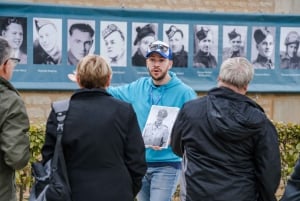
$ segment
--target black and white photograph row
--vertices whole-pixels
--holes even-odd
[[[1,36],[7,39],[14,52],[12,56],[20,59],[21,64],[29,64],[27,56],[28,50],[33,50],[33,64],[42,64],[57,65],[62,64],[62,57],[66,55],[68,65],[77,65],[80,59],[89,54],[95,54],[95,45],[99,45],[100,54],[105,57],[112,67],[125,67],[127,66],[146,67],[146,55],[147,49],[152,42],[158,39],[159,33],[159,23],[152,23],[132,22],[131,36],[128,35],[128,22],[120,21],[100,21],[99,39],[99,44],[95,44],[96,20],[89,20],[67,19],[67,42],[63,41],[62,25],[63,27],[62,19],[54,18],[33,18],[33,25],[32,29],[27,27],[27,18],[21,17],[0,17]],[[195,68],[216,68],[223,61],[228,58],[235,57],[247,57],[247,49],[251,49],[251,57],[251,61],[256,69],[274,69],[275,58],[280,57],[279,69],[300,69],[300,53],[298,52],[300,40],[300,27],[280,27],[280,41],[279,50],[275,49],[276,37],[276,27],[270,26],[251,26],[251,37],[247,37],[249,26],[242,26],[222,25],[223,30],[221,41],[219,38],[220,25],[214,25],[198,24],[194,25],[184,24],[175,24],[167,23],[162,25],[162,40],[168,43],[173,55],[173,67],[184,68],[188,67],[189,58],[191,55],[192,65]],[[33,36],[33,43],[31,48],[26,40],[28,34]],[[62,53],[62,45],[67,44],[67,52]],[[189,33],[189,26],[193,26],[193,34]],[[131,45],[131,53],[127,52],[127,45]],[[193,40],[193,47],[189,47],[189,40]],[[126,54],[130,54],[131,61],[127,61],[128,55]],[[27,30],[33,32],[27,34]],[[132,40],[127,40],[129,36]],[[217,60],[222,57],[222,61]],[[222,54],[219,58],[218,54]],[[246,47],[250,45],[251,48]]]

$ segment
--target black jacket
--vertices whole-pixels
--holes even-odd
[[[280,160],[278,138],[276,130],[272,123],[268,119],[260,106],[246,96],[238,94],[227,88],[220,87],[210,90],[207,96],[186,103],[181,110],[173,128],[171,139],[171,145],[175,153],[180,156],[184,156],[184,179],[186,183],[182,186],[187,193],[182,200],[192,201],[276,201],[275,195],[280,179]]]
[[[138,192],[141,186],[141,180],[146,171],[145,150],[143,140],[133,107],[129,104],[114,98],[101,89],[80,89],[72,95],[69,110],[65,122],[64,132],[62,140],[71,187],[73,201],[133,201],[134,197]],[[46,161],[52,156],[56,138],[56,129],[57,123],[55,115],[52,110],[47,122],[46,133],[46,140],[42,150],[43,160]]]
[[[282,197],[280,201],[299,201],[300,199],[300,158],[298,158],[298,160],[295,166],[294,171],[287,183],[284,194]]]

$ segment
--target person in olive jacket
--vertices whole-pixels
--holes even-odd
[[[16,201],[15,171],[24,168],[28,163],[30,156],[29,148],[30,144],[27,132],[29,128],[29,121],[25,106],[19,94],[9,81],[12,77],[14,68],[20,60],[9,56],[12,55],[12,49],[9,45],[8,41],[1,37],[0,38],[0,105],[1,103],[0,112],[0,201]]]
[[[254,75],[254,69],[252,64],[244,57],[228,58],[221,66],[218,78],[218,87],[211,89],[206,96],[200,98],[186,103],[180,111],[173,127],[171,138],[171,146],[176,154],[183,157],[183,183],[180,185],[182,190],[182,201],[194,201],[198,200],[213,201],[276,201],[275,194],[280,181],[281,172],[280,155],[277,131],[272,123],[267,117],[262,108],[254,101],[246,96],[248,86]]]
[[[62,143],[72,194],[72,201],[132,201],[141,188],[141,181],[146,172],[145,147],[135,113],[131,104],[124,102],[113,97],[105,91],[109,85],[112,75],[112,69],[105,60],[101,56],[93,55],[88,55],[79,61],[76,71],[76,78],[80,89],[76,90],[71,97],[69,109],[66,116]],[[43,162],[45,162],[53,156],[54,149],[56,138],[56,131],[57,123],[54,111],[52,110],[48,118],[46,128],[46,136],[45,143],[42,149]]]

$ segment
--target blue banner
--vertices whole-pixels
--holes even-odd
[[[68,75],[74,71],[79,60],[87,54],[99,54],[105,57],[112,67],[113,71],[112,85],[116,86],[131,82],[142,76],[149,76],[145,63],[145,50],[151,42],[158,39],[167,42],[173,51],[173,71],[187,84],[197,91],[206,91],[215,86],[220,65],[226,58],[240,56],[248,58],[253,64],[255,68],[255,77],[249,88],[249,92],[300,92],[300,55],[299,51],[300,35],[300,16],[292,15],[239,14],[158,11],[126,9],[116,9],[88,7],[16,3],[0,3],[0,16],[1,36],[7,39],[14,50],[12,57],[20,59],[20,63],[15,69],[12,82],[18,89],[29,90],[71,90],[76,89],[77,85],[68,79]]]

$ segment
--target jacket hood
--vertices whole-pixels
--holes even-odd
[[[214,134],[218,136],[224,140],[231,141],[238,141],[252,136],[256,134],[262,130],[266,118],[264,111],[259,105],[246,96],[236,93],[230,89],[223,87],[215,88],[208,92],[208,97],[207,106],[208,110],[207,119],[213,130]]]
[[[149,92],[148,99],[148,103],[151,105],[164,105],[164,104],[166,100],[166,96],[167,98],[169,94],[175,92],[172,90],[166,90],[181,84],[182,82],[176,75],[174,72],[170,72],[170,71],[168,72],[171,77],[170,81],[168,83],[158,86],[157,86],[153,83],[153,79],[150,77],[146,78],[148,79],[147,82],[149,86],[147,87]]]

